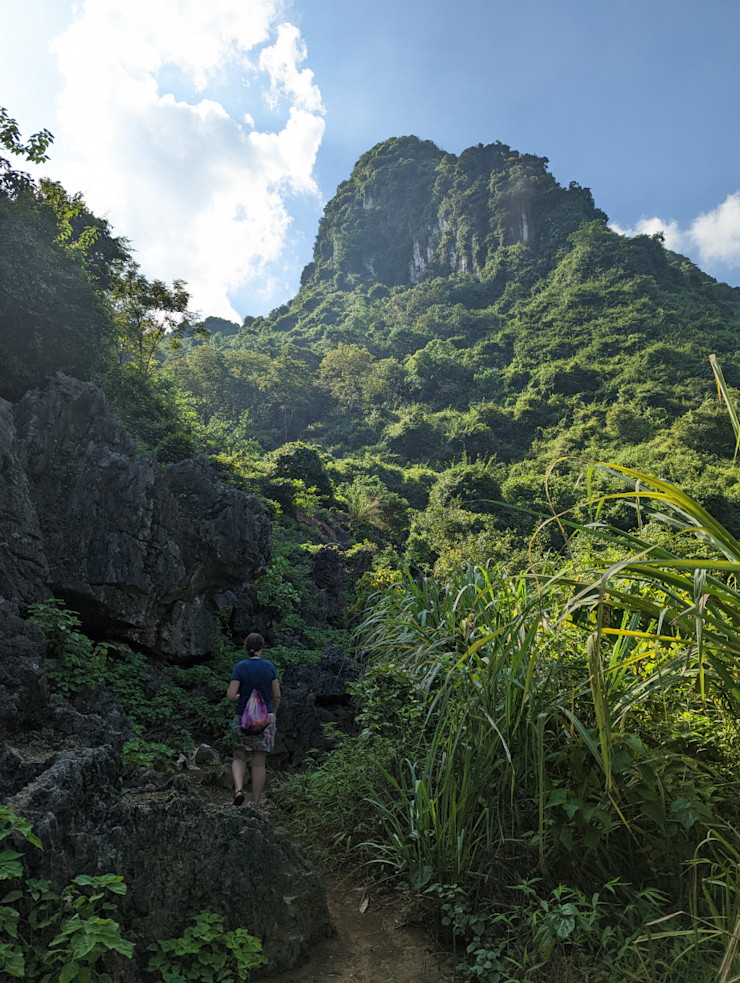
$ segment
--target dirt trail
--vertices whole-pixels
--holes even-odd
[[[455,976],[452,963],[446,953],[440,953],[422,926],[409,920],[401,902],[396,897],[379,895],[350,880],[326,877],[327,898],[331,919],[337,930],[336,936],[321,943],[312,950],[310,960],[303,967],[270,979],[272,983],[453,983]],[[223,804],[231,801],[233,792],[212,785],[206,774],[190,772],[187,776],[195,792],[210,801]],[[269,790],[265,796],[265,805],[269,812]]]
[[[421,926],[407,923],[402,908],[397,899],[366,896],[362,887],[354,887],[348,882],[327,881],[327,898],[331,917],[338,934],[314,948],[309,962],[301,968],[274,978],[272,983],[451,983],[453,978],[452,967],[444,954],[438,955]]]

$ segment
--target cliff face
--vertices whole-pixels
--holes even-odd
[[[521,243],[541,254],[553,253],[582,222],[607,218],[593,203],[590,192],[573,183],[565,190],[546,169],[547,159],[519,153],[499,142],[470,148],[458,156],[441,151],[431,142],[412,137],[390,139],[364,154],[327,206],[320,225],[312,264],[304,272],[303,284],[329,279],[339,274],[358,278],[367,284],[412,285],[429,275],[444,276],[452,272],[479,273],[501,248]]]
[[[219,597],[253,579],[271,556],[271,525],[257,499],[222,484],[204,459],[184,461],[166,468],[138,452],[131,438],[110,411],[100,388],[59,374],[45,389],[29,391],[17,405],[0,400],[0,520],[5,548],[0,557],[0,596],[24,605],[48,596],[61,597],[82,614],[87,629],[178,660],[204,655],[213,648]]]

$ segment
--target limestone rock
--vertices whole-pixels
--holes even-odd
[[[61,597],[82,614],[87,629],[175,659],[203,656],[212,649],[217,626],[216,613],[225,593],[239,589],[269,561],[271,553],[271,524],[256,498],[221,483],[205,459],[184,461],[166,468],[138,452],[130,436],[110,412],[103,392],[92,383],[84,383],[60,374],[44,389],[29,391],[18,404],[0,403],[0,515],[3,533],[13,544],[12,551],[0,563],[0,595],[26,604],[49,594]]]
[[[220,766],[220,757],[217,751],[209,745],[205,744],[200,744],[193,754],[193,760],[195,765],[200,766]]]
[[[341,580],[344,563],[341,549],[335,545],[327,545],[318,550],[313,559],[311,574],[311,579],[318,591],[317,599],[329,618],[336,618],[341,615],[343,608],[343,600],[341,592]]]
[[[309,948],[332,932],[322,881],[300,848],[274,832],[269,822],[252,810],[205,804],[190,792],[186,780],[177,778],[161,792],[146,786],[121,794],[117,786],[118,761],[111,746],[59,754],[54,765],[9,801],[11,808],[32,821],[45,851],[26,851],[30,875],[48,877],[58,890],[75,874],[116,873],[123,876],[129,890],[118,907],[127,933],[141,937],[135,953],[139,962],[124,968],[130,981],[146,964],[146,943],[181,935],[194,916],[206,908],[224,917],[226,931],[241,927],[262,940],[270,974],[293,968],[307,955]]]
[[[16,434],[13,418],[13,405],[0,398],[0,595],[11,601],[31,602],[49,598],[49,591],[45,584],[48,577],[48,564],[42,546],[42,535],[32,498],[28,478],[19,461],[15,442]]]
[[[281,681],[282,699],[277,719],[277,730],[275,747],[270,759],[271,765],[293,770],[301,767],[312,750],[325,751],[334,746],[334,741],[324,733],[323,724],[331,723],[344,733],[353,733],[355,725],[355,712],[346,684],[357,676],[355,665],[343,656],[339,649],[330,645],[317,663],[293,666],[285,672]]]

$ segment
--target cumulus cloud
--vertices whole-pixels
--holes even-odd
[[[313,170],[324,129],[322,97],[310,70],[302,66],[308,54],[297,27],[284,21],[280,0],[84,0],[72,25],[51,44],[66,85],[59,98],[58,114],[70,154],[57,165],[56,174],[70,190],[81,189],[93,211],[108,215],[118,232],[130,237],[146,275],[188,280],[195,306],[205,313],[238,319],[227,296],[249,284],[264,292],[268,266],[280,259],[291,221],[288,198],[293,195],[319,196]],[[230,92],[232,103],[246,98],[250,103],[231,115],[221,94]],[[181,81],[176,88],[159,80],[174,75]],[[262,113],[269,121],[259,130],[253,120]]]
[[[723,271],[740,268],[740,190],[730,195],[714,209],[695,218],[687,229],[681,229],[675,220],[664,220],[658,217],[647,218],[643,217],[631,228],[624,228],[615,223],[610,224],[613,230],[623,235],[652,234],[659,231],[664,233],[666,247],[674,251],[689,255],[706,271],[720,275]]]

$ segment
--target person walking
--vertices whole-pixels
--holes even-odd
[[[250,633],[243,646],[249,656],[234,667],[226,696],[231,701],[236,701],[235,715],[232,722],[232,736],[233,750],[232,773],[235,787],[234,804],[241,807],[246,797],[243,788],[247,763],[247,754],[251,753],[252,803],[258,809],[265,782],[265,769],[267,754],[273,750],[276,731],[276,715],[281,699],[281,692],[274,664],[262,658],[264,639],[259,633]],[[248,734],[241,728],[241,719],[248,700],[254,690],[258,692],[268,711],[267,727],[258,734]]]

